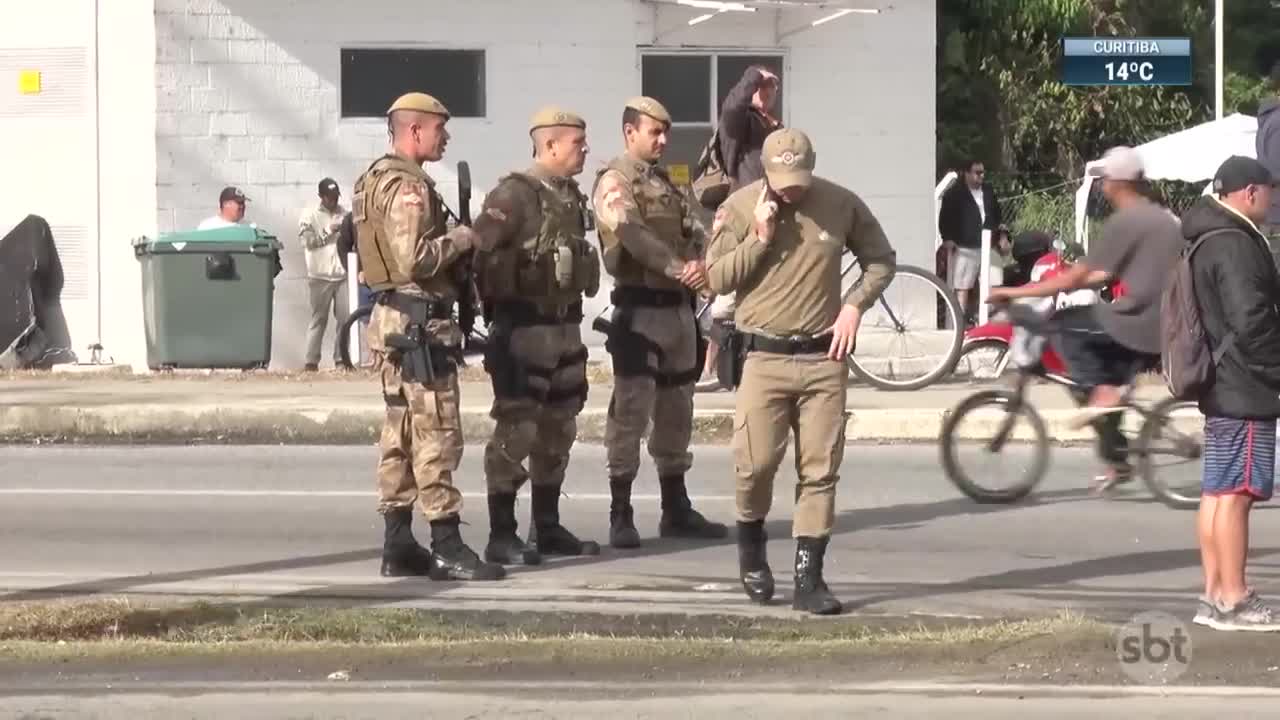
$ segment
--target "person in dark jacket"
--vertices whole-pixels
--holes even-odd
[[[949,283],[955,291],[966,318],[971,322],[975,311],[977,298],[973,292],[976,287],[982,260],[980,256],[982,230],[996,231],[1002,224],[1001,208],[992,187],[986,180],[985,164],[975,159],[969,161],[958,170],[960,181],[954,183],[943,194],[939,215],[939,233],[942,239]]]
[[[777,75],[763,66],[753,65],[746,70],[743,76],[727,95],[722,105],[719,121],[719,147],[726,174],[732,181],[732,191],[756,181],[764,176],[761,151],[765,138],[772,132],[781,127],[781,122],[772,114],[781,82]]]
[[[1257,117],[1258,125],[1256,136],[1256,158],[1266,167],[1273,177],[1280,178],[1280,60],[1273,65],[1270,75],[1270,85],[1274,96],[1264,100],[1260,103]],[[1261,230],[1268,236],[1273,255],[1280,254],[1280,194],[1275,194],[1272,198],[1270,207]]]
[[[1206,587],[1194,622],[1223,630],[1280,630],[1280,619],[1245,583],[1249,513],[1255,501],[1266,501],[1272,497],[1275,469],[1276,422],[1280,412],[1280,278],[1258,225],[1264,220],[1272,199],[1274,178],[1259,161],[1236,155],[1223,163],[1214,179],[1214,195],[1203,197],[1182,217],[1182,233],[1189,242],[1214,232],[1191,257],[1192,280],[1200,317],[1211,348],[1226,348],[1210,385],[1199,398],[1199,408],[1205,416],[1205,442],[1201,500],[1197,525]]]
[[[718,142],[725,173],[731,182],[731,192],[762,178],[764,173],[761,151],[765,138],[782,124],[772,115],[780,85],[779,76],[763,66],[753,65],[747,69],[742,77],[727,95],[722,105],[718,128]],[[736,304],[735,293],[715,297],[710,308],[711,331],[708,340],[703,376],[694,388],[699,392],[714,392],[723,388],[716,374],[719,343],[727,328],[732,326]],[[712,236],[722,218],[718,211],[713,224]]]

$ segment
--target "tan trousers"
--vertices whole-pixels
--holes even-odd
[[[386,417],[379,442],[380,458],[377,469],[380,502],[379,511],[418,504],[428,521],[439,520],[462,512],[463,497],[453,484],[453,473],[458,469],[463,452],[457,373],[438,379],[433,385],[403,382],[399,365],[388,360],[383,352],[373,351],[374,366],[380,369],[383,393],[387,403]]]
[[[835,491],[845,446],[847,374],[846,364],[815,355],[789,356],[753,351],[747,356],[737,397],[733,445],[739,519],[745,522],[765,519],[771,507],[774,478],[787,449],[789,436],[794,433],[797,482],[793,527],[793,537],[828,537],[834,524]]]
[[[508,348],[512,361],[525,367],[524,377],[534,395],[512,395],[493,377],[495,399],[490,414],[496,423],[493,435],[486,445],[484,465],[489,493],[515,494],[530,477],[534,485],[560,487],[563,483],[571,449],[576,439],[576,418],[585,404],[586,368],[580,325],[574,324],[538,325],[512,329]],[[528,471],[523,464],[527,458],[529,462]]]
[[[342,325],[347,320],[349,304],[346,280],[328,280],[308,278],[308,286],[311,315],[307,333],[305,363],[318,365],[321,359],[321,346],[326,329],[328,316],[331,310],[335,323],[335,342],[333,353],[335,364],[340,361],[338,350],[341,339],[336,337]]]
[[[652,374],[618,376],[619,359],[614,357],[614,384],[606,425],[607,472],[610,477],[634,477],[639,470],[641,440],[652,421],[653,427],[648,440],[648,449],[660,477],[685,474],[692,465],[692,455],[689,451],[692,432],[693,395],[695,378],[679,385],[659,384]],[[625,309],[631,314],[631,329],[662,349],[661,357],[650,351],[638,351],[649,369],[665,375],[689,374],[696,368],[697,338],[692,309],[684,304],[667,308],[639,307]],[[614,314],[614,322],[619,323],[623,309],[618,307]]]

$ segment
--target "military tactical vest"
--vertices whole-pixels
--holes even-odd
[[[395,197],[383,197],[388,176],[395,174],[404,175],[403,182],[422,182],[427,188],[424,215],[433,226],[410,229],[416,243],[421,237],[436,238],[447,232],[446,216],[443,202],[429,178],[419,165],[396,155],[388,154],[375,161],[356,182],[353,190],[352,209],[357,249],[366,284],[375,291],[397,288],[416,283],[412,275],[413,251],[397,251],[393,238],[388,235],[386,220]]]
[[[530,174],[512,172],[498,182],[517,182],[534,193],[538,201],[539,225],[534,234],[519,239],[516,243],[497,249],[485,257],[479,281],[486,299],[518,299],[526,301],[568,303],[580,299],[581,295],[594,296],[599,288],[599,259],[595,250],[585,238],[589,223],[586,198],[572,179],[567,180],[562,190]]]
[[[631,185],[640,216],[659,239],[667,243],[680,258],[687,260],[695,258],[690,237],[692,218],[685,215],[685,205],[680,191],[660,167],[630,158],[624,155],[614,159],[597,173],[596,182],[608,171],[616,169]],[[666,290],[682,288],[679,282],[666,276],[649,271],[635,258],[628,253],[612,230],[601,226],[598,235],[605,267],[620,285],[643,286]]]

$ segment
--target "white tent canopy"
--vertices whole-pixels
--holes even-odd
[[[1188,182],[1201,182],[1211,180],[1221,163],[1232,155],[1255,157],[1256,118],[1237,113],[1162,137],[1137,147],[1145,165],[1146,177],[1153,180],[1176,180]],[[1086,173],[1075,199],[1075,237],[1083,247],[1088,248],[1086,210],[1093,179],[1087,172],[1101,161],[1096,160],[1086,164]]]

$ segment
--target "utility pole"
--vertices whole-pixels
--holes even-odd
[[[1224,98],[1224,79],[1225,75],[1224,60],[1224,0],[1215,0],[1214,30],[1215,34],[1215,119],[1223,118]]]

